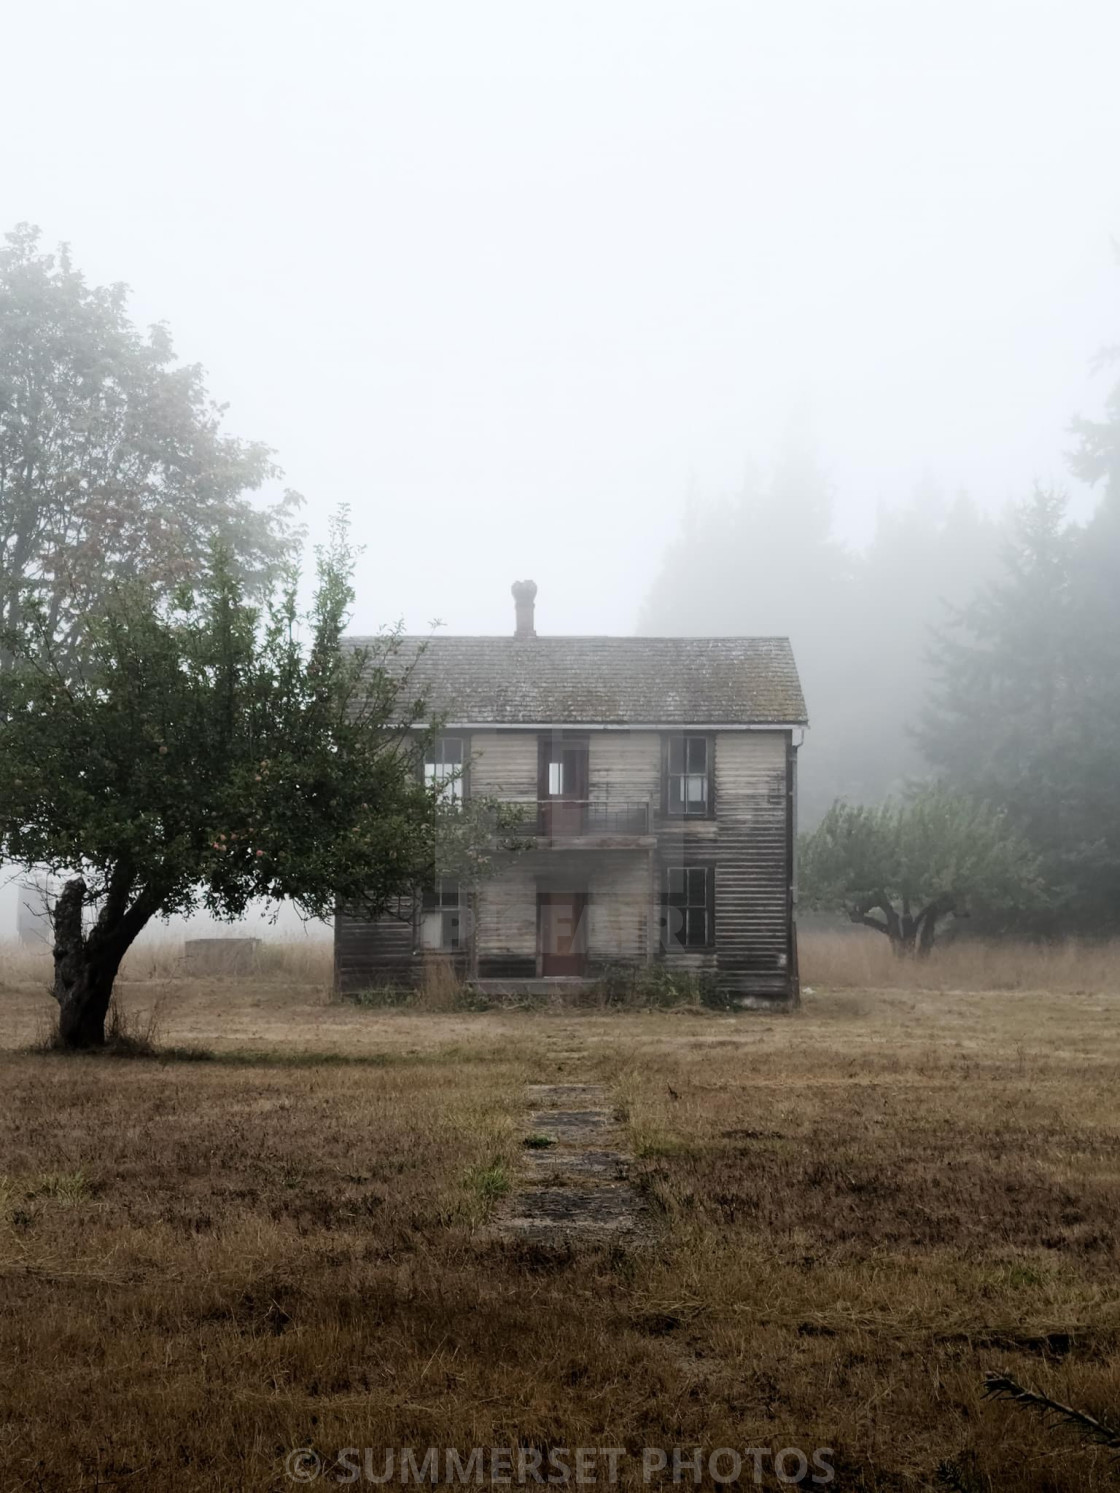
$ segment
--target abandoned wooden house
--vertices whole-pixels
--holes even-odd
[[[406,641],[401,659],[443,726],[427,755],[425,777],[451,794],[519,805],[530,832],[473,887],[437,873],[406,910],[371,921],[339,915],[335,933],[336,980],[341,990],[417,982],[428,960],[447,960],[482,990],[555,989],[558,982],[595,980],[609,968],[661,961],[670,969],[703,972],[728,996],[744,1004],[796,1002],[798,995],[794,867],[797,747],[806,724],[805,704],[789,642],[783,638],[537,637],[534,626],[535,584],[515,583],[516,627],[511,637],[444,636]]]

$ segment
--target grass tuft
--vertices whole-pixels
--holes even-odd
[[[512,1181],[508,1168],[502,1159],[494,1159],[486,1163],[474,1166],[468,1170],[464,1179],[467,1189],[484,1203],[493,1203],[510,1193]]]

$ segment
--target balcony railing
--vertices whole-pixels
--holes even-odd
[[[504,817],[512,817],[522,832],[555,841],[591,837],[631,837],[648,835],[650,831],[650,809],[647,801],[593,800],[569,800],[552,798],[534,801],[507,801],[503,803]]]

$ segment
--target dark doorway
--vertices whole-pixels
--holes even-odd
[[[587,893],[582,891],[543,891],[538,893],[538,921],[542,976],[583,976],[587,966]]]
[[[588,791],[588,741],[586,737],[567,737],[557,732],[539,738],[539,833],[550,837],[575,835],[585,832]]]

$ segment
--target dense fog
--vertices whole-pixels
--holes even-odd
[[[338,501],[351,501],[369,550],[359,586],[359,630],[402,616],[414,630],[439,617],[455,632],[505,631],[510,579],[532,573],[541,585],[541,626],[556,632],[630,632],[690,497],[736,496],[750,461],[769,474],[792,428],[810,428],[842,541],[867,544],[880,507],[901,508],[919,491],[968,492],[983,511],[1027,494],[1033,481],[1070,481],[1063,457],[1071,415],[1097,409],[1105,391],[1089,360],[1120,324],[1120,280],[1111,260],[1120,202],[1114,165],[1120,113],[1113,72],[1120,20],[1113,6],[1094,3],[700,3],[355,5],[211,4],[152,6],[120,0],[109,6],[52,3],[15,9],[5,20],[9,55],[50,59],[50,108],[39,68],[16,68],[4,89],[9,116],[29,121],[28,149],[7,151],[0,171],[4,225],[39,223],[47,246],[65,240],[92,283],[128,282],[135,322],[167,321],[183,358],[203,361],[233,430],[276,447],[289,483],[307,496],[313,534]]]
[[[813,727],[801,757],[802,824],[811,829],[836,797],[874,804],[936,774],[989,798],[1035,804],[1043,781],[1059,799],[1032,829],[1060,861],[1112,867],[1111,832],[1091,823],[1111,779],[1083,740],[1108,726],[1115,566],[1116,371],[1093,361],[1119,335],[1119,102],[1112,76],[1120,19],[1106,4],[756,4],[356,5],[147,7],[124,0],[110,8],[48,3],[8,17],[10,55],[50,58],[50,108],[40,68],[16,68],[5,87],[9,113],[33,121],[34,149],[9,149],[0,169],[6,227],[27,223],[8,276],[65,243],[88,288],[126,282],[125,314],[139,327],[161,322],[158,358],[204,364],[196,389],[224,404],[221,430],[262,443],[224,477],[254,561],[268,562],[272,539],[251,520],[289,488],[302,495],[307,548],[323,538],[329,513],[348,502],[360,544],[353,626],[505,633],[512,577],[535,576],[542,632],[790,634],[801,669]],[[76,626],[101,579],[91,546],[66,572],[66,617]],[[22,564],[9,515],[0,538],[0,580],[9,585]],[[180,524],[188,573],[207,523],[201,509]],[[998,699],[1006,740],[974,732],[975,713]],[[1014,641],[1048,618],[1029,657]],[[1090,799],[1071,805],[1072,780],[1094,783]]]

